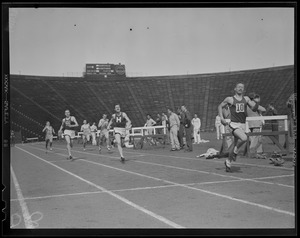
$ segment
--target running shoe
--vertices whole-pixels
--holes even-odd
[[[227,160],[225,160],[224,165],[225,163],[226,171],[227,172],[231,172],[230,162],[229,164]]]
[[[123,157],[121,157],[121,162],[125,163],[123,162],[125,162],[125,158]]]

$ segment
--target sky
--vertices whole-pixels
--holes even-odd
[[[245,70],[288,65],[294,65],[294,8],[101,8],[9,8],[9,14],[10,74],[60,76],[72,76],[81,77],[87,63],[98,63],[125,64],[127,76],[150,76],[200,74]]]

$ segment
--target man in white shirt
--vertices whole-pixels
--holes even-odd
[[[151,127],[157,124],[156,123],[153,119],[152,119],[150,114],[147,114],[147,120],[144,126],[145,127]],[[153,129],[148,129],[146,132],[147,135],[152,135],[153,131]]]
[[[200,118],[198,118],[197,114],[195,114],[193,119],[192,120],[192,124],[194,129],[193,130],[194,140],[194,144],[199,144],[201,141],[200,132],[201,122]]]
[[[180,123],[180,121],[178,115],[171,111],[173,110],[169,109],[168,110],[169,118],[170,128],[170,132],[171,148],[172,146],[171,151],[178,151],[180,150],[180,146],[178,138],[178,134]]]
[[[95,121],[91,127],[90,127],[92,139],[92,145],[97,145],[96,138],[97,127]]]

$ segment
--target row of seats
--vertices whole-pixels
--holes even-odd
[[[64,112],[68,107],[81,125],[84,119],[97,124],[103,113],[111,115],[114,111],[114,104],[121,103],[121,109],[125,111],[131,119],[134,127],[144,125],[147,112],[155,118],[157,113],[166,113],[167,107],[178,107],[185,104],[192,114],[197,113],[202,122],[202,130],[211,131],[214,127],[214,122],[217,112],[218,104],[226,97],[234,94],[233,90],[237,82],[243,82],[246,87],[246,94],[253,91],[261,95],[261,105],[266,106],[270,103],[274,104],[280,114],[287,114],[286,101],[294,89],[294,66],[284,66],[265,69],[223,73],[196,75],[137,77],[122,79],[100,79],[74,78],[11,75],[11,85],[27,96],[20,95],[17,90],[11,89],[12,102],[16,105],[15,109],[25,113],[29,117],[42,124],[49,120],[55,128],[59,128],[61,120],[64,116]],[[46,110],[42,110],[34,104],[28,98],[38,104]]]

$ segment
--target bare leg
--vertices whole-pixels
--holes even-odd
[[[65,139],[67,143],[67,146],[69,157],[71,157],[71,140],[70,136],[66,135],[68,136],[65,136]]]
[[[124,158],[122,146],[121,141],[121,135],[119,134],[115,134],[115,138],[117,143],[117,146],[122,160],[123,157]]]

